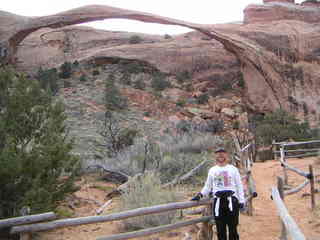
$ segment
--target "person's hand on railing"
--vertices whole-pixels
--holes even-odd
[[[199,201],[203,196],[203,194],[199,192],[200,193],[198,193],[190,200],[193,201]]]
[[[246,209],[245,208],[245,204],[243,203],[239,203],[239,208],[240,212],[244,212]]]

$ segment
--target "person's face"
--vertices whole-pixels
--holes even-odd
[[[216,159],[217,164],[219,165],[223,165],[227,163],[228,157],[226,152],[217,152],[219,153],[215,153]]]

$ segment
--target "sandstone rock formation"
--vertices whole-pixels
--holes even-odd
[[[236,56],[241,63],[241,67],[246,85],[246,102],[251,109],[257,111],[270,111],[280,107],[290,111],[294,112],[302,118],[317,120],[320,114],[319,101],[320,82],[318,76],[317,64],[319,60],[318,48],[319,28],[311,23],[318,22],[320,9],[294,5],[290,3],[273,3],[262,4],[256,12],[251,4],[246,10],[246,22],[260,22],[255,14],[257,12],[266,12],[266,18],[275,22],[270,22],[242,25],[237,24],[229,25],[200,25],[140,12],[103,6],[88,6],[49,16],[29,18],[2,12],[0,16],[0,35],[2,50],[2,55],[11,58],[15,55],[19,43],[32,32],[45,27],[58,28],[69,25],[111,18],[122,18],[133,19],[142,21],[184,26],[199,31],[222,44],[225,48]],[[137,51],[141,52],[138,46],[134,55],[138,56]],[[284,18],[291,19],[283,21]]]
[[[251,23],[264,22],[266,23],[271,21],[288,20],[294,20],[306,22],[311,23],[318,23],[320,19],[320,8],[314,6],[319,6],[319,3],[305,2],[300,5],[294,4],[294,1],[274,1],[270,1],[265,1],[265,4],[252,4],[247,7],[244,11],[244,23]]]

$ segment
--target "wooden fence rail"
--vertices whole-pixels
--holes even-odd
[[[125,219],[132,217],[158,213],[175,210],[189,208],[203,205],[207,205],[211,203],[211,199],[203,199],[205,200],[171,203],[142,208],[140,208],[113,214],[101,216],[93,216],[76,218],[72,218],[64,219],[53,221],[46,223],[41,223],[29,225],[25,225],[12,227],[10,232],[11,234],[35,232],[44,231],[55,229],[63,227],[80,225],[87,224],[102,222],[106,222]]]
[[[44,221],[56,219],[56,216],[54,212],[47,212],[49,213],[45,213],[33,215],[24,216],[0,220],[0,229],[14,226],[27,224]]]
[[[298,226],[292,217],[290,216],[286,207],[280,196],[280,195],[279,191],[277,187],[273,187],[272,190],[272,197],[275,203],[282,222],[283,222],[286,231],[290,236],[292,240],[306,240],[305,236],[303,234],[300,230]]]
[[[280,151],[274,151],[275,154],[280,152],[280,156],[279,160],[283,168],[284,178],[284,182],[287,186],[288,184],[288,177],[287,172],[288,170],[294,172],[299,175],[304,177],[308,179],[307,180],[295,188],[289,190],[284,192],[285,195],[296,193],[303,189],[304,187],[310,183],[311,205],[312,209],[315,209],[316,205],[315,198],[315,177],[320,175],[317,175],[314,174],[312,165],[309,165],[309,172],[306,172],[292,166],[287,163],[286,160],[289,156],[285,156],[287,152],[300,151],[307,150],[309,149],[289,150],[285,150],[286,145],[287,146],[294,146],[302,144],[319,143],[320,143],[320,140],[312,140],[314,141],[301,142],[277,143],[273,141],[273,145],[276,146],[280,146]],[[299,156],[304,156],[307,154],[300,154]],[[293,156],[290,156],[291,157],[297,157],[298,156],[297,155]],[[315,151],[315,148],[310,150]],[[275,157],[276,159],[276,154]]]
[[[203,217],[191,220],[181,222],[173,224],[156,227],[138,231],[120,234],[113,235],[105,237],[98,238],[97,240],[115,240],[130,239],[144,236],[148,236],[153,234],[171,230],[198,223],[205,222],[206,222],[212,219],[214,217],[206,216],[208,217]]]

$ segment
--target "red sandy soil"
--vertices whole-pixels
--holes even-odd
[[[271,191],[271,187],[276,185],[276,177],[284,175],[279,162],[273,161],[268,161],[261,163],[255,163],[252,170],[256,185],[258,196],[253,202],[254,208],[254,212],[253,216],[241,215],[239,228],[240,234],[240,239],[253,240],[272,240],[279,239],[281,230],[280,223],[276,208],[274,202],[270,199]],[[307,185],[304,189],[297,193],[286,197],[285,202],[290,214],[294,219],[308,240],[313,240],[320,239],[320,207],[318,207],[315,211],[311,211],[311,202],[309,194],[311,185]],[[119,233],[120,222],[107,222],[109,223],[94,224],[65,228],[39,234],[36,239],[47,240],[93,240],[99,237],[106,236]],[[192,239],[196,239],[197,226],[190,226],[170,232],[155,235],[139,239],[153,240],[162,239],[178,240],[176,239],[184,239],[186,233],[190,234]],[[105,198],[106,192],[92,187],[93,183],[89,180],[84,180],[81,185],[82,187],[80,191],[76,193],[80,198],[93,199],[102,203],[106,201]],[[95,211],[98,207],[95,203],[82,203],[80,207],[76,209],[76,217],[95,215]],[[308,172],[308,165],[320,161],[315,158],[308,158],[306,159],[291,159],[287,162],[292,166]],[[289,185],[294,187],[302,183],[304,179],[296,174],[289,172]],[[103,214],[109,214],[112,212],[117,212],[117,208],[119,200],[115,198],[110,206],[105,210]],[[320,194],[316,194],[316,203],[320,206]],[[316,172],[320,173],[320,165],[316,165]],[[185,195],[189,200],[191,193],[186,191]],[[319,183],[317,183],[315,188],[319,189]],[[102,185],[103,183],[99,182],[94,184]]]

